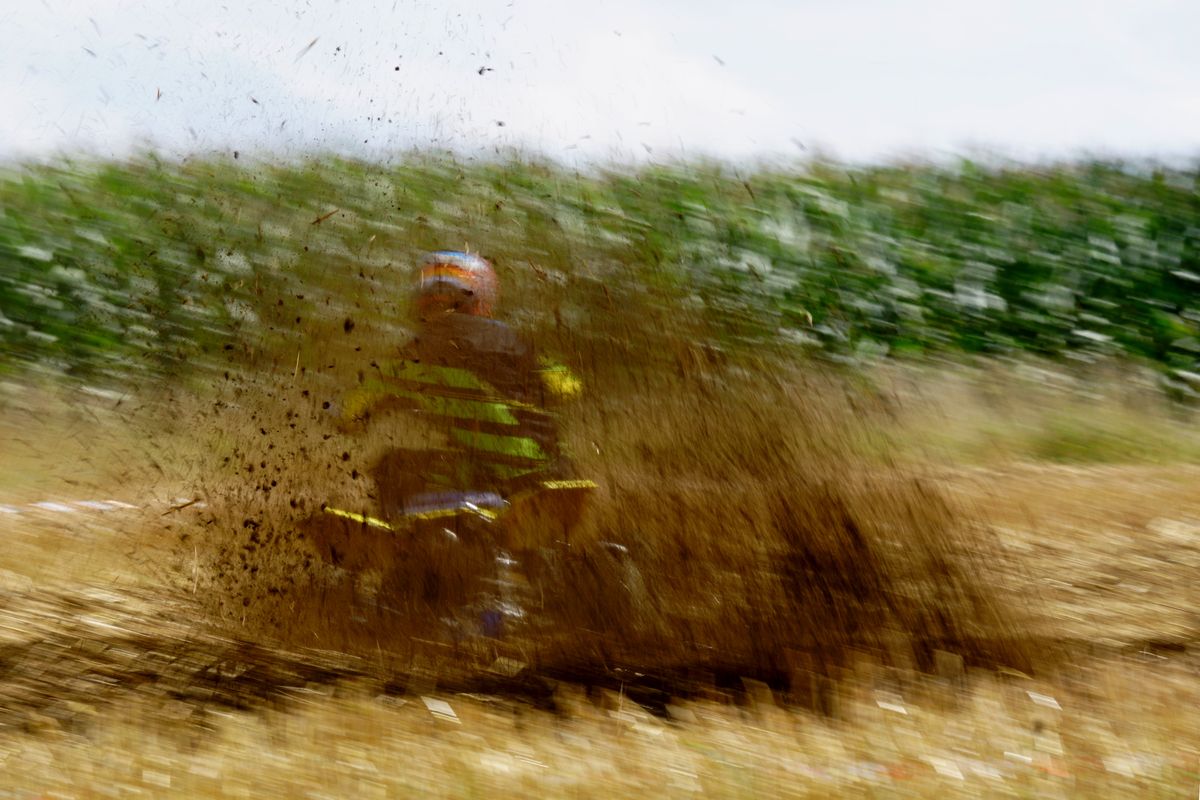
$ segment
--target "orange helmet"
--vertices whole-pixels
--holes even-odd
[[[457,251],[437,251],[428,254],[423,258],[417,287],[418,305],[422,313],[442,311],[450,311],[478,316],[491,317],[499,292],[499,282],[491,263],[479,255]]]

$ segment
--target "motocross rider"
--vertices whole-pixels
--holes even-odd
[[[444,431],[446,446],[425,451],[398,449],[383,456],[372,471],[384,519],[395,519],[438,504],[450,504],[488,492],[505,498],[532,487],[561,485],[570,468],[559,445],[555,421],[547,407],[580,394],[581,384],[565,367],[538,356],[532,343],[492,316],[499,296],[499,281],[490,261],[474,253],[439,250],[423,257],[415,287],[415,335],[401,350],[399,360],[384,364],[344,400],[342,412],[345,421],[361,424],[388,407],[402,407]]]

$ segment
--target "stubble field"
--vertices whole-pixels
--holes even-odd
[[[845,520],[785,507],[753,474],[754,438],[743,466],[727,452],[714,459],[740,476],[715,499],[696,460],[675,486],[662,474],[650,499],[638,496],[656,457],[685,446],[653,424],[624,441],[601,403],[579,410],[578,427],[606,445],[589,465],[604,485],[593,536],[613,535],[608,519],[641,512],[653,543],[633,551],[643,589],[629,590],[629,572],[575,572],[570,586],[608,593],[604,603],[551,597],[539,611],[561,626],[551,635],[488,640],[470,633],[454,640],[421,625],[392,625],[373,645],[360,635],[378,598],[361,589],[314,600],[311,587],[286,597],[295,619],[325,624],[285,625],[282,601],[266,603],[239,581],[215,580],[216,550],[198,531],[222,527],[221,497],[199,495],[178,466],[148,458],[107,401],[59,406],[26,394],[6,406],[9,482],[0,561],[0,764],[8,796],[471,796],[539,793],[548,796],[929,796],[1193,797],[1200,782],[1200,672],[1195,574],[1200,565],[1200,469],[1184,464],[1061,464],[1025,461],[897,466],[862,457],[862,443],[838,446],[837,483],[792,483],[802,509],[844,507]],[[780,551],[772,540],[750,562],[730,553],[751,549],[718,510],[732,497],[748,529],[801,527],[829,545]],[[847,579],[788,607],[780,575],[764,565],[781,557],[809,558]],[[684,513],[716,521],[690,525],[692,573],[680,574],[668,520]],[[663,419],[687,416],[687,400],[677,400]],[[882,525],[906,507],[909,528]],[[213,604],[216,592],[252,602]],[[847,563],[834,556],[847,545],[859,548]],[[793,458],[816,439],[791,442]],[[606,579],[625,587],[615,600]],[[932,524],[943,541],[926,541]]]

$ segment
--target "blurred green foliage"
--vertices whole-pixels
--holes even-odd
[[[186,374],[209,352],[248,334],[293,337],[279,308],[287,297],[287,319],[363,307],[363,280],[381,315],[398,306],[413,258],[423,249],[470,246],[495,258],[507,285],[554,277],[589,280],[625,296],[644,294],[706,314],[719,344],[785,342],[841,360],[936,352],[1021,353],[1089,360],[1118,354],[1156,363],[1172,391],[1191,396],[1200,386],[1200,172],[1111,163],[1068,164],[1041,168],[919,165],[854,168],[818,162],[795,170],[765,168],[743,175],[730,165],[703,163],[583,174],[531,161],[468,163],[425,153],[387,167],[335,158],[269,166],[215,158],[177,163],[146,156],[124,163],[61,163],[11,168],[0,176],[0,370],[33,364],[99,381]]]

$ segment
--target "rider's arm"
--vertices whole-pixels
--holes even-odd
[[[544,389],[549,397],[557,401],[576,399],[582,392],[582,381],[565,365],[554,361],[542,355],[538,360],[538,373]]]

